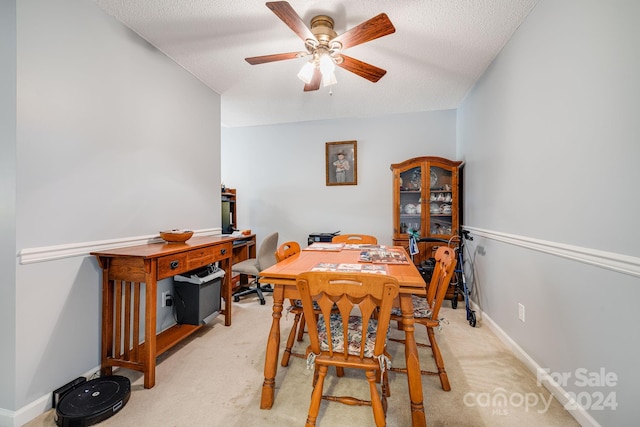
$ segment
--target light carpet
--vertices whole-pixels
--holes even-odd
[[[278,366],[274,407],[268,411],[259,409],[267,335],[271,326],[272,300],[268,293],[266,306],[260,305],[255,298],[246,298],[234,304],[232,327],[225,327],[221,315],[193,336],[158,358],[155,388],[143,389],[141,373],[124,369],[116,370],[115,374],[127,376],[132,382],[132,393],[129,401],[121,411],[98,425],[106,427],[150,426],[198,427],[237,426],[304,426],[311,394],[312,371],[307,370],[303,359],[292,357],[288,368]],[[437,376],[423,376],[423,388],[427,426],[520,426],[575,426],[579,425],[543,387],[536,384],[536,378],[479,319],[477,328],[470,327],[466,320],[464,305],[453,311],[446,301],[440,315],[449,321],[436,335],[442,352],[452,388],[449,393],[442,390]],[[349,406],[323,400],[317,426],[374,426],[371,408]],[[406,374],[389,372],[391,396],[388,400],[387,425],[393,427],[411,426]],[[337,378],[331,369],[325,383],[325,392],[332,394],[352,394],[365,399],[369,398],[368,385],[362,372],[347,370],[344,378]],[[24,425],[28,427],[55,427],[53,409]],[[404,367],[403,344],[389,342],[389,349],[395,366]],[[434,364],[430,349],[422,347],[419,351],[422,369],[434,369]],[[281,354],[294,317],[282,315],[281,324]],[[416,324],[416,340],[425,342],[426,338],[425,328]],[[303,353],[307,343],[296,342],[295,350]],[[403,332],[392,329],[392,336],[402,338]]]

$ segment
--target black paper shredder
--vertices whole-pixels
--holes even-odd
[[[174,276],[174,300],[176,312],[176,319],[178,324],[186,324],[199,325],[207,322],[219,314],[221,307],[221,286],[225,271],[212,265],[180,275]]]

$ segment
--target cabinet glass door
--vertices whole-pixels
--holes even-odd
[[[429,220],[428,220],[429,234],[433,236],[452,235],[453,214],[454,208],[457,204],[452,185],[452,170],[446,169],[436,166],[429,166]]]
[[[400,222],[398,230],[401,234],[405,234],[412,230],[420,233],[422,225],[422,199],[421,194],[423,182],[422,175],[422,168],[418,166],[407,170],[400,173],[400,178],[399,183],[400,187],[399,196],[399,218]]]

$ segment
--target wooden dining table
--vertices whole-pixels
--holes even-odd
[[[326,250],[310,250],[306,248],[297,254],[261,271],[259,280],[261,284],[271,284],[273,288],[273,319],[267,342],[260,409],[271,409],[275,396],[275,381],[280,345],[280,324],[284,299],[300,299],[296,286],[296,278],[300,273],[311,271],[321,263],[371,265],[367,263],[359,263],[361,249]],[[413,426],[426,427],[420,367],[414,333],[414,325],[412,295],[425,295],[425,284],[420,273],[414,264],[410,261],[404,264],[375,264],[385,266],[386,274],[394,277],[398,280],[400,287],[399,301],[402,312],[402,324],[405,335],[405,356],[410,402],[409,402]],[[403,247],[386,247],[402,252],[407,260],[411,259]]]

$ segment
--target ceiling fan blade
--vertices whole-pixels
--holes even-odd
[[[283,60],[293,59],[304,56],[308,55],[308,52],[292,52],[288,53],[284,53],[268,55],[254,57],[244,58],[249,64],[254,65],[272,62]]]
[[[342,63],[336,64],[340,67],[344,69],[360,76],[374,83],[381,79],[386,73],[386,70],[377,67],[372,65],[348,56],[344,55],[340,55],[343,59]]]
[[[395,28],[385,13],[381,13],[340,35],[331,40],[341,43],[343,49],[347,48],[367,42],[371,40],[391,34],[395,32]]]
[[[287,1],[278,1],[276,2],[267,2],[266,6],[299,36],[305,43],[308,38],[317,42],[316,38],[309,28],[305,24],[304,22]]]
[[[314,68],[314,73],[312,79],[309,83],[304,85],[304,91],[314,91],[319,89],[322,78],[321,72],[318,68]]]

